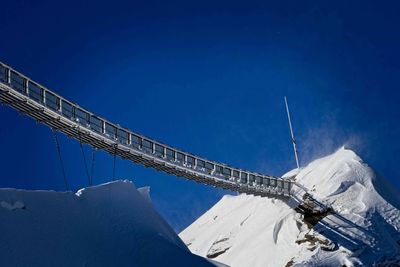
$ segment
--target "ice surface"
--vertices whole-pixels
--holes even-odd
[[[224,196],[218,203],[180,234],[191,251],[202,256],[210,255],[210,251],[219,252],[214,259],[234,267],[281,266],[370,266],[375,263],[388,264],[400,264],[400,211],[396,208],[400,202],[400,194],[393,189],[352,151],[342,148],[333,154],[315,161],[304,168],[288,172],[284,177],[295,177],[300,186],[295,189],[296,199],[301,199],[305,192],[302,186],[316,199],[327,207],[332,207],[336,213],[326,216],[312,228],[305,223],[304,216],[293,209],[298,203],[293,199],[286,202],[281,200],[256,197],[242,194],[238,196]]]
[[[148,198],[148,189],[142,189],[140,193],[130,181],[119,181],[102,185],[79,190],[76,194],[72,192],[30,191],[11,189],[0,189],[0,266],[128,266],[132,267],[161,266],[215,266],[208,261],[190,253],[184,244],[167,223],[155,212]]]

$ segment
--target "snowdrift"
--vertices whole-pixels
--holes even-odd
[[[393,190],[383,178],[377,176],[353,151],[342,148],[333,154],[317,160],[300,170],[293,170],[284,176],[294,177],[300,186],[294,190],[295,197],[288,201],[243,195],[235,196],[225,196],[213,207],[179,235],[193,253],[220,261],[233,267],[282,266],[371,266],[375,264],[381,266],[400,266],[400,211],[396,208],[400,202],[400,195]],[[295,209],[301,202],[306,192],[300,187],[304,187],[316,199],[326,207],[330,207],[334,211],[326,214],[313,223],[302,213]]]
[[[80,190],[76,193],[70,192],[30,191],[11,189],[0,189],[0,266],[128,266],[132,267],[159,266],[214,266],[206,260],[190,253],[184,244],[165,221],[156,213],[151,204],[148,195],[148,189],[143,188],[140,193],[130,181],[119,181]]]

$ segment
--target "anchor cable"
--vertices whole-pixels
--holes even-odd
[[[94,173],[95,157],[95,153],[97,149],[92,147],[92,155],[91,170],[91,184],[93,184]]]
[[[60,166],[64,181],[64,183],[66,191],[69,191],[69,187],[68,182],[66,175],[63,161],[62,157],[61,152],[59,141],[56,131],[53,129],[52,128],[53,136],[55,143],[58,154],[60,165]]]
[[[88,179],[89,186],[93,185],[91,183],[91,179],[89,173],[87,162],[84,151],[83,144],[81,138],[81,134],[79,134],[79,138],[80,146],[84,163],[86,175]]]
[[[114,148],[114,154],[113,169],[113,177],[112,181],[116,180],[115,179],[116,162],[116,155],[117,145],[115,145]]]

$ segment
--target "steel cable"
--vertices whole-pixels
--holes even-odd
[[[113,170],[113,177],[112,181],[116,180],[115,179],[116,162],[116,155],[117,145],[115,145],[114,148],[114,155]]]
[[[61,171],[63,176],[65,188],[68,192],[69,191],[69,187],[68,182],[65,171],[64,164],[62,158],[60,146],[58,138],[56,131],[52,130],[53,134],[53,136],[55,143],[59,158]]]
[[[95,157],[95,153],[97,149],[92,147],[92,156],[91,171],[91,179],[90,181],[92,185],[93,183],[94,173]]]
[[[82,154],[82,155],[84,162],[85,170],[89,185],[89,186],[93,185],[91,183],[91,179],[89,173],[87,162],[84,151],[83,144],[81,140],[81,136],[79,133],[79,138],[80,146]]]

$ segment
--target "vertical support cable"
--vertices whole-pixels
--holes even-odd
[[[114,154],[113,169],[113,177],[112,181],[116,180],[115,179],[116,162],[116,156],[117,148],[117,144],[115,144],[114,147]]]
[[[90,183],[93,184],[94,171],[95,157],[95,153],[97,149],[92,147],[92,157],[91,172],[91,179]]]
[[[284,97],[286,108],[289,124],[290,132],[293,145],[294,152],[297,166],[298,170],[299,168],[299,163],[298,154],[297,150],[296,143],[294,136],[291,120],[288,104],[286,96]]]
[[[82,154],[82,155],[84,162],[85,170],[88,181],[89,186],[93,185],[91,183],[91,179],[89,173],[87,162],[85,155],[83,146],[81,138],[81,134],[79,132],[79,138],[80,146]]]
[[[53,129],[52,128],[53,136],[55,143],[59,158],[60,164],[60,166],[62,173],[64,181],[65,188],[68,192],[69,191],[69,187],[65,171],[64,164],[62,159],[60,147],[58,137],[56,131]]]

